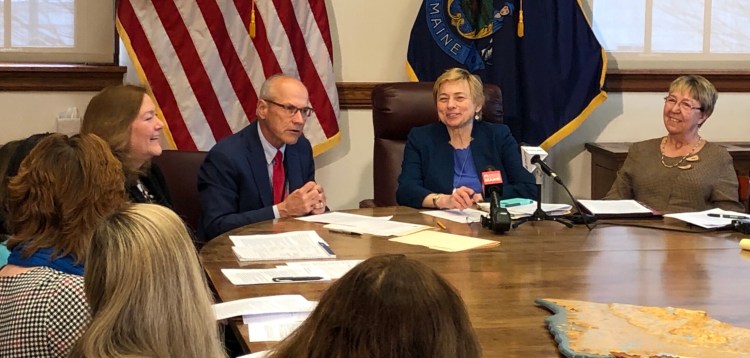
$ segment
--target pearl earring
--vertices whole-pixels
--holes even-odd
[[[475,112],[474,118],[475,120],[479,120],[480,119],[480,115],[479,112]]]

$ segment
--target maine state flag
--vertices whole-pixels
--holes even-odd
[[[606,99],[607,95],[602,89],[606,72],[606,55],[590,27],[577,0],[424,0],[413,26],[409,43],[407,71],[414,81],[433,81],[449,67],[462,67],[480,76],[485,82],[497,84],[503,90],[504,120],[518,141],[547,148],[553,146],[577,128],[593,110]]]

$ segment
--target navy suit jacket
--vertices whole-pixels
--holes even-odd
[[[240,131],[223,139],[209,151],[200,169],[198,179],[198,189],[200,194],[201,216],[198,232],[199,240],[207,241],[230,230],[252,223],[273,219],[273,196],[264,151],[259,136],[257,120]],[[314,164],[311,145],[305,137],[301,136],[295,144],[286,146],[284,157],[284,165],[289,192],[296,190],[309,181],[314,181]]]
[[[401,173],[398,179],[397,200],[399,204],[421,209],[424,198],[431,193],[451,193],[453,189],[454,163],[454,149],[449,143],[450,137],[446,127],[441,121],[425,126],[414,128],[409,133],[405,147]],[[472,130],[471,153],[481,181],[481,171],[489,165],[500,171],[503,181],[503,199],[520,197],[537,200],[537,192],[534,176],[523,167],[518,145],[506,125],[474,121]]]

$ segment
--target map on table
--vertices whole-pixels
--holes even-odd
[[[615,303],[605,304],[581,301],[547,298],[535,300],[537,304],[555,313],[544,320],[558,344],[560,352],[567,357],[586,358],[613,357],[713,357],[729,358],[738,357],[750,357],[750,329],[737,327],[711,318],[705,312],[671,307],[649,307]]]

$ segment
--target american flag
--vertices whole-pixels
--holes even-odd
[[[338,125],[339,105],[332,60],[333,52],[328,18],[324,0],[120,0],[117,9],[117,29],[140,78],[152,91],[160,115],[168,126],[165,132],[175,148],[183,150],[208,150],[220,139],[245,127],[255,116],[255,110],[261,85],[267,77],[281,72],[300,78],[308,89],[314,113],[307,121],[304,132],[312,144],[316,156],[340,142]]]

